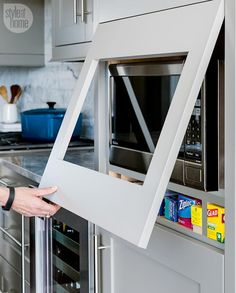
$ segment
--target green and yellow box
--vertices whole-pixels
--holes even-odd
[[[225,241],[225,211],[224,207],[223,207],[213,204],[208,203],[207,206],[207,237],[211,239],[215,240],[221,243],[224,243]]]

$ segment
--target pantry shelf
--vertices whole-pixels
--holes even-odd
[[[186,227],[180,225],[176,222],[171,221],[167,219],[164,217],[157,217],[157,219],[156,223],[169,228],[173,230],[181,233],[185,235],[200,241],[210,245],[214,247],[219,249],[224,250],[224,243],[222,243],[212,240],[208,238],[204,235],[201,235],[193,232],[193,231]]]
[[[225,193],[224,189],[222,189],[218,191],[211,192],[207,192],[188,187],[181,185],[175,183],[169,182],[168,187],[168,189],[176,192],[190,196],[196,198],[203,200],[207,202],[216,204],[222,206],[226,205],[225,204]]]

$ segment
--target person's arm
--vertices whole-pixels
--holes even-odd
[[[12,209],[19,213],[29,217],[32,216],[52,216],[61,208],[57,205],[52,203],[46,203],[42,198],[43,196],[48,195],[54,193],[57,189],[56,187],[44,188],[38,188],[17,187],[15,190],[15,196],[12,205],[11,209]],[[9,188],[0,187],[0,202],[1,206],[5,206],[8,200],[9,196]]]

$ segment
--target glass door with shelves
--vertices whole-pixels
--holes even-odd
[[[62,292],[64,293],[69,292],[73,293],[75,292],[84,293],[88,292],[89,284],[88,261],[89,261],[88,254],[88,222],[85,220],[67,211],[62,209],[51,219],[45,221],[45,249],[46,255],[44,263],[46,277],[45,282],[47,285],[48,292]],[[49,249],[48,254],[46,250],[47,246]]]

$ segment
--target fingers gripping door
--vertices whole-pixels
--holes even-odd
[[[50,198],[54,202],[124,239],[141,247],[146,247],[165,191],[190,117],[199,91],[220,29],[224,18],[224,0],[214,0],[197,4],[121,20],[99,24],[90,50],[83,67],[76,86],[41,182],[41,186],[55,185],[59,187],[58,192]],[[99,159],[100,166],[106,166],[108,159],[107,153],[108,143],[107,135],[103,128],[107,129],[108,118],[103,110],[108,102],[107,91],[107,85],[106,62],[116,59],[131,59],[176,56],[186,55],[186,60],[157,144],[152,161],[142,186],[114,178],[106,175],[106,167],[101,167],[98,172],[64,161],[64,156],[78,116],[81,110],[91,82],[98,68],[99,72],[98,78],[99,82],[98,104],[105,106],[99,112],[98,123],[99,137],[98,141]]]

